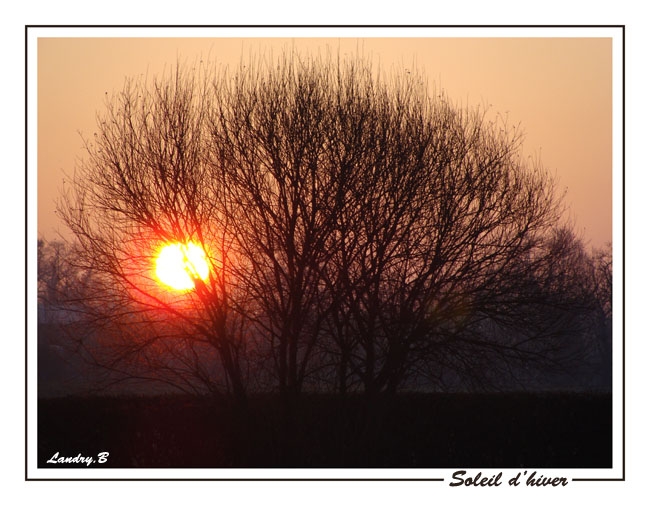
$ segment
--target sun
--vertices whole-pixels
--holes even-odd
[[[155,274],[159,281],[170,288],[180,291],[187,291],[195,288],[195,280],[200,279],[206,281],[209,274],[209,268],[204,249],[191,242],[186,243],[174,243],[168,244],[162,247],[156,258],[155,267]]]

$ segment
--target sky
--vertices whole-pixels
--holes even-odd
[[[38,235],[51,240],[68,233],[55,214],[55,201],[63,184],[64,174],[72,174],[76,165],[84,156],[82,136],[91,137],[95,130],[96,114],[103,110],[105,97],[121,89],[126,78],[161,74],[179,61],[191,63],[199,59],[209,59],[224,65],[236,66],[251,54],[263,53],[277,55],[287,48],[293,48],[304,54],[332,51],[347,55],[361,54],[369,58],[388,74],[413,69],[420,72],[438,89],[444,90],[451,100],[461,106],[488,106],[492,114],[506,116],[510,125],[519,125],[526,135],[522,155],[539,157],[545,168],[557,177],[559,189],[565,189],[570,218],[587,245],[601,248],[612,240],[612,40],[607,38],[507,37],[423,37],[415,36],[315,38],[304,36],[295,38],[222,37],[162,38],[46,37],[38,39],[37,54],[37,153]]]

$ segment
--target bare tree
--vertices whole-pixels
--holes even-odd
[[[99,329],[102,353],[95,353],[106,367],[124,371],[128,377],[154,378],[188,390],[228,391],[243,399],[248,388],[275,389],[293,400],[304,388],[325,385],[340,392],[363,390],[370,394],[392,392],[416,377],[443,380],[446,370],[478,384],[486,380],[480,373],[497,359],[508,369],[517,360],[542,360],[571,337],[557,338],[556,325],[540,326],[539,307],[562,307],[568,323],[580,299],[563,296],[570,272],[556,267],[572,256],[571,232],[560,232],[564,208],[551,179],[538,162],[521,158],[521,131],[502,122],[489,122],[484,110],[457,108],[442,94],[431,94],[427,84],[416,72],[386,80],[363,60],[305,59],[291,53],[274,62],[249,62],[232,72],[201,65],[196,72],[180,69],[152,82],[127,82],[123,91],[108,101],[93,139],[86,142],[88,156],[76,172],[58,208],[79,244],[77,263],[94,275],[94,290],[83,306],[89,322]],[[152,271],[157,250],[167,242],[198,243],[209,259],[209,278],[194,277],[194,289],[176,294],[161,288]]]
[[[59,307],[69,302],[81,298],[90,283],[89,274],[77,268],[73,261],[74,251],[69,245],[62,241],[48,241],[39,238],[37,246],[38,280],[38,299],[41,304],[52,308]]]
[[[103,346],[96,357],[106,367],[133,376],[151,377],[191,391],[202,388],[217,391],[225,387],[241,399],[245,394],[245,374],[241,361],[245,345],[243,327],[231,307],[240,290],[230,282],[229,227],[216,204],[221,200],[210,180],[211,174],[205,160],[209,143],[206,120],[210,102],[208,76],[188,73],[179,68],[153,83],[128,81],[122,91],[106,103],[106,113],[98,117],[98,132],[86,142],[87,158],[75,172],[70,187],[60,200],[58,210],[79,244],[77,263],[96,275],[94,296],[86,299],[84,307],[88,322],[99,329]],[[173,293],[164,289],[155,281],[154,266],[157,252],[168,242],[187,243],[192,241],[206,252],[211,276],[205,281],[194,276],[195,289],[184,293]],[[216,354],[221,374],[216,374],[212,357]]]
[[[553,273],[541,273],[539,266],[560,261],[565,251],[546,247],[562,217],[562,202],[555,193],[554,182],[541,167],[521,160],[521,132],[504,124],[488,123],[481,109],[463,110],[452,106],[442,95],[432,100],[416,78],[395,82],[392,88],[383,88],[373,83],[364,83],[346,106],[346,116],[353,116],[354,127],[338,140],[355,139],[346,153],[351,153],[354,183],[344,190],[345,206],[337,210],[337,233],[332,235],[327,249],[333,255],[324,272],[333,303],[328,319],[335,348],[339,391],[345,391],[349,381],[370,394],[393,390],[423,368],[431,380],[449,371],[481,386],[488,380],[482,373],[498,359],[511,369],[517,360],[550,360],[542,346],[558,345],[541,327],[534,327],[523,312],[521,280],[535,268],[540,282],[549,283]],[[536,298],[536,304],[559,304],[560,291],[549,290]]]

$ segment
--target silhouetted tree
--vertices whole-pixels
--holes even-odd
[[[106,113],[98,117],[97,132],[86,143],[87,157],[77,169],[66,192],[62,196],[58,210],[78,242],[78,263],[95,274],[95,296],[85,299],[84,308],[87,322],[97,328],[93,354],[103,366],[124,373],[126,378],[153,378],[190,391],[207,388],[215,393],[225,387],[241,400],[245,394],[245,374],[241,361],[245,342],[243,329],[232,306],[232,299],[239,296],[239,289],[230,282],[231,258],[228,253],[230,234],[227,219],[215,204],[221,200],[210,180],[211,170],[205,159],[210,140],[206,124],[210,103],[210,90],[207,77],[184,72],[180,69],[152,83],[127,81],[122,92],[106,102]],[[190,242],[200,245],[206,253],[210,268],[209,280],[195,279],[195,289],[187,293],[174,293],[164,289],[155,281],[154,270],[155,257],[161,246],[169,242]]]
[[[538,162],[521,158],[521,131],[502,122],[488,120],[486,111],[456,107],[442,94],[435,95],[415,72],[385,80],[368,62],[310,59],[288,54],[275,62],[249,62],[233,72],[200,65],[196,72],[179,69],[151,83],[128,81],[123,91],[108,101],[93,139],[86,142],[88,157],[78,168],[58,208],[79,244],[77,263],[94,275],[94,295],[83,304],[89,322],[101,329],[102,364],[133,376],[151,377],[191,390],[204,387],[245,397],[247,387],[278,390],[290,401],[308,386],[379,393],[395,391],[406,382],[424,378],[444,381],[448,373],[482,386],[498,361],[507,370],[517,362],[544,362],[566,344],[583,307],[582,272],[572,272],[577,252],[572,231],[563,228],[563,205],[551,179]],[[152,266],[157,248],[169,241],[193,241],[205,250],[211,266],[208,280],[195,279],[195,289],[177,295],[162,289],[153,278]]]
[[[541,273],[538,266],[560,262],[565,251],[546,247],[563,213],[561,201],[555,193],[553,182],[539,166],[527,164],[520,157],[520,132],[505,125],[489,123],[481,110],[463,110],[452,106],[442,97],[433,101],[412,81],[406,81],[389,93],[384,89],[375,97],[371,85],[359,93],[358,102],[372,96],[370,109],[354,116],[360,125],[355,143],[361,154],[353,160],[355,186],[344,195],[348,206],[337,216],[341,231],[327,248],[335,254],[326,271],[336,310],[331,316],[339,349],[339,390],[345,390],[345,377],[360,380],[366,392],[393,391],[422,365],[428,371],[450,369],[464,378],[482,384],[487,380],[481,373],[497,358],[512,366],[516,359],[546,358],[539,344],[552,342],[540,326],[534,327],[523,310],[521,280],[535,268],[542,283],[551,283],[552,273]],[[536,304],[559,304],[560,292],[548,291],[536,298]],[[513,342],[503,334],[507,329],[522,337]],[[500,328],[498,335],[489,329]]]
[[[75,267],[73,260],[74,253],[69,245],[61,241],[47,241],[39,238],[37,245],[37,260],[38,298],[40,303],[53,308],[79,298],[90,281],[88,277],[89,273],[81,271]]]

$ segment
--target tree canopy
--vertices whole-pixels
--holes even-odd
[[[276,390],[291,398],[307,388],[372,394],[425,384],[440,387],[452,382],[481,388],[540,365],[557,367],[583,353],[588,316],[608,298],[602,280],[594,290],[592,262],[565,220],[563,200],[552,178],[537,159],[523,157],[521,130],[490,118],[487,110],[454,105],[443,93],[434,93],[417,72],[386,77],[364,60],[309,59],[288,54],[273,62],[249,62],[232,71],[204,63],[192,70],[181,66],[154,80],[128,80],[122,91],[107,100],[105,110],[98,115],[97,132],[85,142],[87,155],[77,168],[57,208],[75,238],[74,264],[93,275],[92,289],[78,304],[96,331],[89,346],[102,365],[130,377],[148,377],[188,390],[228,391],[241,398],[250,390]],[[178,292],[164,288],[154,276],[156,254],[164,244],[199,244],[208,259],[209,277],[194,277],[194,290]]]

